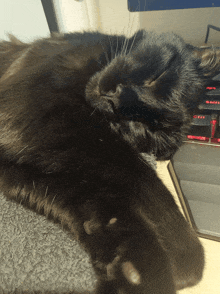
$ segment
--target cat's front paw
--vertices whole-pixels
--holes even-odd
[[[140,274],[133,264],[129,261],[121,262],[121,265],[120,262],[120,257],[118,256],[116,256],[113,261],[113,262],[107,265],[107,278],[109,281],[118,279],[117,278],[117,273],[119,270],[117,267],[120,267],[121,272],[123,276],[130,284],[135,285],[139,285],[141,282],[141,276]]]
[[[155,236],[149,235],[145,233],[141,234],[137,233],[121,243],[116,250],[117,254],[111,262],[106,265],[99,264],[103,270],[98,288],[97,287],[98,294],[108,294],[110,293],[119,294],[176,294],[170,265],[170,264],[166,254],[158,242]]]
[[[99,280],[98,286],[96,290],[96,294],[129,294],[146,293],[139,290],[137,286],[141,284],[141,280],[139,272],[137,270],[132,263],[128,261],[126,262],[121,262],[119,256],[118,256],[114,258],[113,262],[107,265],[107,274],[106,279],[103,279]]]
[[[107,266],[106,279],[99,281],[98,287],[96,293],[99,294],[128,294],[145,293],[139,290],[137,286],[141,284],[141,278],[139,273],[132,263],[130,261],[122,262],[120,261],[120,257],[116,256],[113,261],[113,262],[108,264]]]
[[[102,223],[95,218],[89,220],[84,223],[84,229],[87,234],[87,239],[89,246],[92,260],[94,268],[99,278],[99,285],[97,289],[97,294],[176,294],[171,267],[169,259],[166,253],[159,242],[157,236],[153,231],[151,227],[143,226],[135,220],[126,225],[119,218],[113,217]]]

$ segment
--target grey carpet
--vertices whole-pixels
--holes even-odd
[[[64,231],[57,225],[47,220],[46,218],[26,209],[21,205],[8,200],[0,192],[0,294],[5,294],[18,293],[25,291],[31,292],[36,291],[43,293],[47,291],[52,291],[52,293],[66,293],[73,290],[81,292],[94,290],[96,283],[96,277],[92,267],[89,261],[89,257],[86,253],[73,238],[71,235]],[[146,155],[143,157],[156,169],[155,157]]]

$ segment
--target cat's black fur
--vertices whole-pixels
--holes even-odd
[[[0,42],[0,186],[5,195],[21,203],[25,206],[58,222],[71,231],[89,253],[98,277],[97,294],[175,294],[176,290],[196,284],[202,277],[204,262],[203,249],[194,232],[179,211],[170,193],[158,177],[152,167],[141,159],[140,152],[153,153],[158,160],[169,159],[179,147],[190,124],[190,117],[198,102],[199,96],[203,91],[207,76],[213,74],[218,68],[218,56],[214,51],[197,49],[184,43],[182,39],[172,33],[159,35],[140,31],[128,40],[123,36],[110,36],[99,33],[77,33],[62,35],[57,35],[28,44],[23,43],[12,36],[9,42]]]

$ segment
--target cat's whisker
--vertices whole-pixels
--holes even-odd
[[[100,39],[100,43],[103,49],[103,51],[105,55],[107,63],[108,65],[110,63],[107,53],[104,48],[102,43]]]
[[[110,36],[108,34],[109,44],[110,42],[111,56],[111,62],[113,59],[113,49]],[[110,31],[110,33],[111,33],[111,32]]]
[[[22,189],[18,187],[16,194],[16,199],[18,200],[19,197]],[[22,199],[21,200],[22,202]],[[20,203],[21,205],[21,202]]]
[[[127,55],[127,50],[129,42],[129,38],[127,36],[126,40],[126,44],[124,52],[123,56],[124,54],[124,56]]]
[[[126,44],[125,48],[124,55],[127,55],[127,51],[129,43],[130,38],[130,34],[132,29],[133,21],[131,25],[131,20],[130,16],[131,14],[132,13],[128,12],[129,13],[129,17],[127,29],[126,40]]]
[[[126,36],[125,39],[124,44],[122,52],[122,56],[125,56],[126,54],[126,50],[127,42],[128,40]]]
[[[118,35],[117,38],[117,44],[115,54],[115,58],[116,58],[118,51]]]
[[[121,56],[123,55],[123,50],[125,41],[125,39],[121,47],[120,57]]]
[[[129,15],[128,28],[127,34],[126,45],[124,53],[124,55],[127,55],[127,51],[129,46],[131,34],[134,22],[135,17],[134,13],[133,15],[132,22],[130,18],[131,12],[129,12]],[[132,50],[129,50],[129,54],[130,52]]]
[[[97,60],[95,61],[102,66],[101,62]]]
[[[122,56],[125,56],[125,50],[127,41],[127,37],[125,35],[125,38],[123,46],[121,53]]]
[[[123,34],[125,37],[124,42],[122,42],[121,51],[120,56],[123,56],[124,48],[125,48],[126,38],[126,37],[124,32],[125,26],[123,30]]]
[[[108,64],[110,64],[110,60],[109,60],[107,52],[104,52],[106,57],[107,63]]]
[[[53,203],[57,195],[55,195],[52,200],[51,205],[51,207]]]
[[[137,34],[138,31],[137,30],[134,36],[134,38],[130,47],[129,54],[130,54],[135,41]],[[136,11],[140,11],[140,1],[138,5],[135,10]],[[133,25],[133,24],[135,16],[134,15],[132,22],[132,23],[131,30]],[[146,6],[146,1],[145,4]]]
[[[127,32],[125,41],[125,45],[123,53],[124,57],[126,54],[129,42],[128,31]],[[129,15],[129,23],[130,21],[130,13]]]
[[[48,185],[45,192],[44,198],[46,198],[48,190]]]
[[[90,115],[91,116],[94,114],[97,109],[96,107]]]
[[[127,50],[129,45],[130,35],[132,29],[133,23],[133,22],[132,20],[132,24],[131,24],[130,19],[130,11],[129,13],[129,17],[128,26],[127,33],[126,38],[127,36],[125,49],[124,54],[125,55],[127,55]],[[131,25],[130,27],[130,23]],[[134,18],[133,19],[134,21]]]
[[[18,154],[22,153],[27,147],[28,149],[28,146],[26,146],[23,148],[18,152],[16,153]]]
[[[129,54],[130,54],[134,44],[137,34],[138,31],[137,31],[134,36],[134,38],[130,47]]]

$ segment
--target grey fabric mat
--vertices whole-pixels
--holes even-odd
[[[64,231],[57,225],[47,220],[46,218],[26,209],[21,205],[7,200],[1,192],[0,195],[0,294],[13,294],[16,288],[20,294],[20,291],[39,291],[42,293],[49,291],[53,293],[66,293],[73,290],[81,292],[86,291],[94,291],[96,283],[96,277],[92,267],[89,261],[89,257],[74,239],[71,235]],[[156,162],[154,156],[145,154],[141,154],[144,159],[156,170]]]
[[[96,282],[96,277],[92,267],[89,261],[89,257],[72,237],[71,235],[64,231],[57,225],[49,221],[43,216],[38,215],[16,203],[9,201],[0,193],[0,294],[5,293],[12,293],[15,289],[20,290],[38,290],[43,292],[49,290],[58,293],[64,293],[70,290],[82,291],[89,290],[94,290]]]

